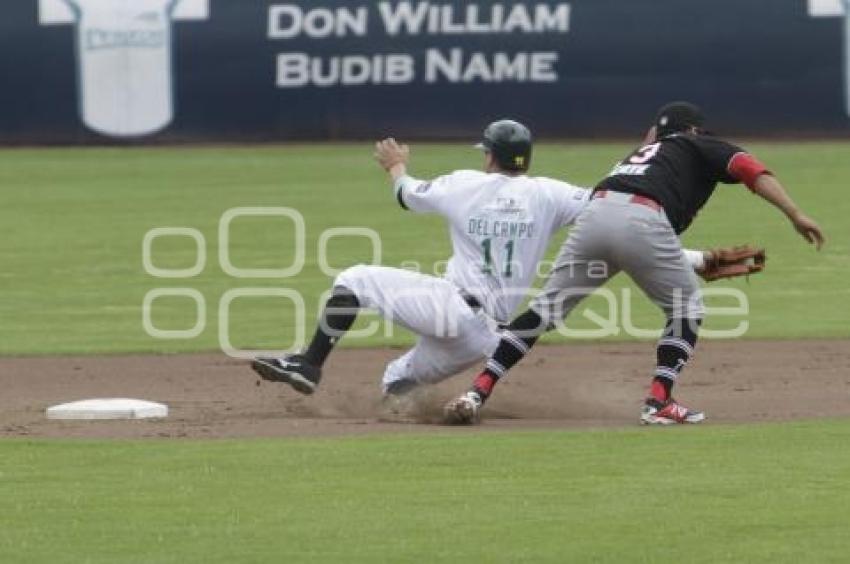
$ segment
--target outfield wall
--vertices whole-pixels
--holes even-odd
[[[6,0],[0,20],[0,143],[100,143],[127,140],[144,142],[363,139],[391,133],[408,138],[466,138],[490,119],[509,115],[528,122],[539,135],[565,137],[636,136],[661,102],[687,98],[704,105],[718,131],[747,135],[850,134],[850,102],[845,85],[850,58],[844,56],[847,0],[557,0],[529,2],[456,2],[336,0],[138,0],[112,3],[99,0]]]

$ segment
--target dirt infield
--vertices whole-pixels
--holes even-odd
[[[327,365],[321,389],[313,397],[302,397],[286,386],[259,382],[246,363],[215,354],[164,356],[13,358],[0,359],[0,435],[54,437],[234,437],[332,435],[383,432],[469,432],[434,424],[443,402],[469,386],[471,371],[420,393],[414,404],[402,406],[402,412],[381,403],[379,383],[383,365],[401,350],[339,350]],[[681,399],[706,411],[710,422],[745,422],[821,417],[850,416],[850,340],[824,341],[704,342],[677,390]],[[540,347],[502,383],[486,409],[482,429],[553,428],[635,425],[654,356],[652,343],[624,344],[592,344]],[[169,419],[157,421],[66,422],[46,420],[44,411],[49,405],[91,397],[132,397],[167,402],[171,411]]]

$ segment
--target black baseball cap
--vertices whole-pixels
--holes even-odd
[[[503,170],[518,171],[527,171],[530,165],[532,149],[532,136],[530,130],[522,124],[516,121],[508,119],[502,119],[488,125],[483,134],[483,140],[475,146],[492,154],[495,160]]]
[[[695,127],[702,130],[705,120],[702,110],[694,104],[683,101],[676,101],[664,105],[658,112],[655,119],[655,125],[657,129],[657,133],[658,137],[685,130],[691,127]]]

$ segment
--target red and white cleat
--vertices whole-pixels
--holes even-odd
[[[665,402],[661,402],[653,398],[648,398],[642,409],[640,419],[641,423],[647,425],[693,424],[700,423],[706,419],[704,412],[694,411],[680,404],[671,398]]]

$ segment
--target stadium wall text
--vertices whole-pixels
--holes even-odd
[[[425,0],[362,1],[338,0],[135,0],[129,3],[94,0],[14,0],[4,3],[0,26],[0,71],[5,79],[0,94],[0,144],[361,139],[391,134],[408,138],[471,138],[487,122],[507,115],[527,122],[539,135],[555,137],[639,136],[659,104],[674,99],[690,99],[704,106],[718,132],[757,135],[847,135],[850,125],[850,0],[572,0],[444,2]]]

